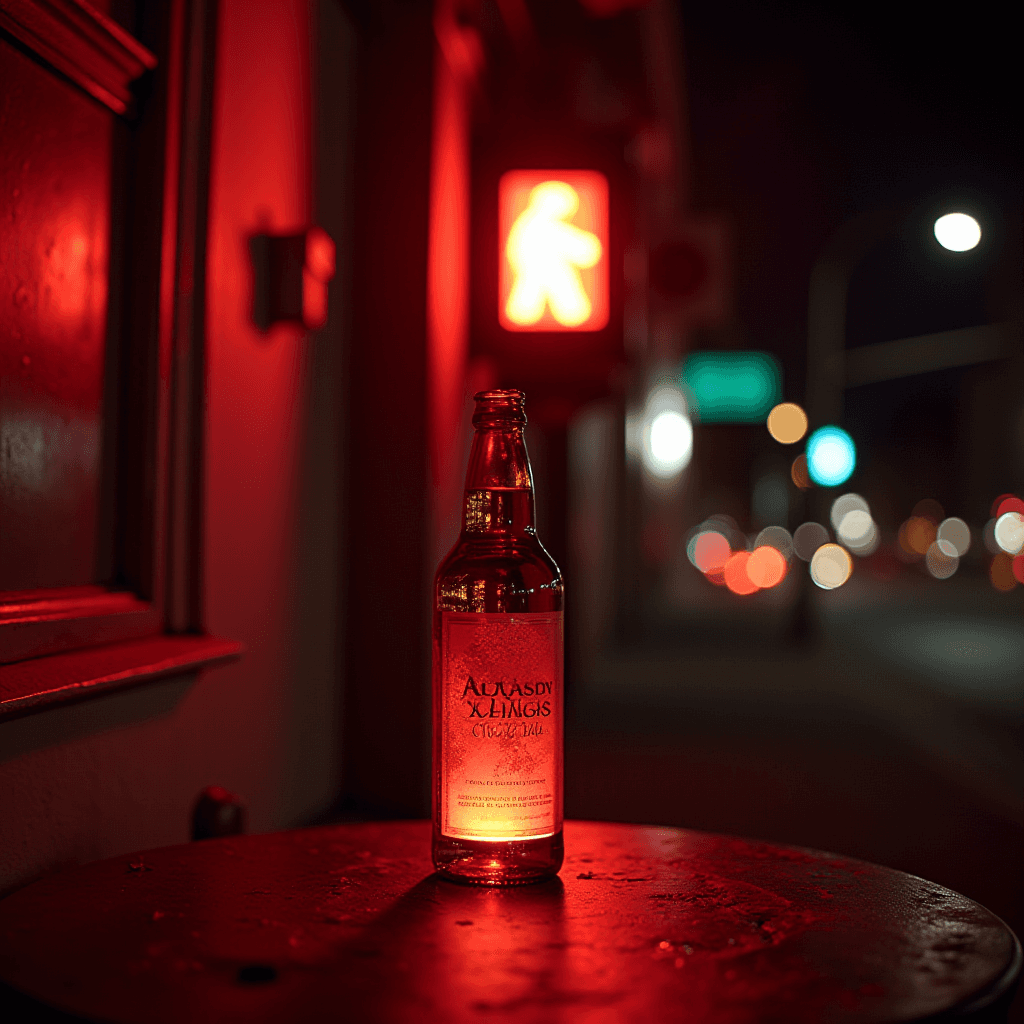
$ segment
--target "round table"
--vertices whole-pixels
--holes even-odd
[[[710,1022],[714,1024],[909,1021],[950,1010],[992,1012],[1007,1001],[1020,971],[1021,946],[1003,922],[972,901],[921,878],[831,854],[673,828],[580,822],[566,823],[566,862],[558,880],[514,889],[463,888],[431,875],[428,822],[361,823],[206,841],[92,863],[41,880],[0,901],[0,977],[12,988],[75,1014],[117,1022],[430,1022]]]

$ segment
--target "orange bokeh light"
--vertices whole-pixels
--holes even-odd
[[[1018,579],[1015,570],[1014,559],[1006,553],[1001,552],[994,556],[989,568],[989,574],[992,585],[999,591],[1006,592],[1013,590],[1018,583]]]
[[[806,455],[800,454],[794,460],[791,467],[791,478],[794,484],[802,490],[810,489],[811,485],[811,481],[808,473]]]
[[[760,589],[769,589],[780,583],[785,577],[787,570],[787,562],[784,556],[776,548],[766,545],[758,547],[751,553],[746,565],[746,573],[752,583]]]
[[[499,323],[509,331],[591,331],[603,329],[609,320],[608,183],[604,175],[594,171],[515,170],[504,173],[499,183]]]
[[[807,415],[799,405],[787,402],[776,405],[768,415],[766,424],[769,432],[774,439],[780,443],[791,444],[800,440],[807,431],[808,423]]]
[[[730,591],[742,595],[748,595],[757,591],[758,587],[752,580],[748,574],[747,568],[751,555],[746,551],[738,551],[729,558],[725,565],[723,574],[726,585]]]
[[[898,543],[905,554],[914,558],[923,556],[937,537],[937,525],[930,517],[915,515],[901,525],[898,534]]]

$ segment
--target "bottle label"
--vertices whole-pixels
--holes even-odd
[[[445,836],[478,840],[536,839],[552,835],[562,828],[563,632],[562,612],[499,614],[442,612],[440,715],[441,723],[440,772],[441,831]]]

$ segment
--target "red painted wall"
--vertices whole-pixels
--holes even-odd
[[[452,66],[442,46],[435,48],[430,180],[427,286],[427,338],[431,447],[429,451],[433,509],[432,567],[447,553],[458,535],[465,464],[465,439],[471,429],[466,416],[464,391],[469,343],[470,139],[467,69]],[[458,31],[444,4],[437,19],[442,39]]]
[[[246,237],[254,231],[288,229],[305,223],[313,212],[311,43],[317,8],[310,0],[223,0],[219,30],[210,215],[206,499],[206,618],[210,631],[243,641],[248,651],[238,664],[208,672],[197,680],[171,680],[0,725],[0,892],[64,865],[188,838],[190,807],[201,787],[218,782],[247,799],[252,831],[284,827],[327,805],[333,792],[335,571],[332,559],[337,493],[323,482],[335,472],[330,361],[322,355],[337,340],[329,329],[307,339],[286,328],[263,337],[248,322],[252,291]]]

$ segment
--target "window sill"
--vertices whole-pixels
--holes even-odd
[[[205,635],[181,634],[166,634],[101,647],[37,658],[0,667],[0,720],[16,717],[49,707],[81,700],[94,695],[132,686],[153,679],[190,672],[238,658],[243,650],[241,643]]]

